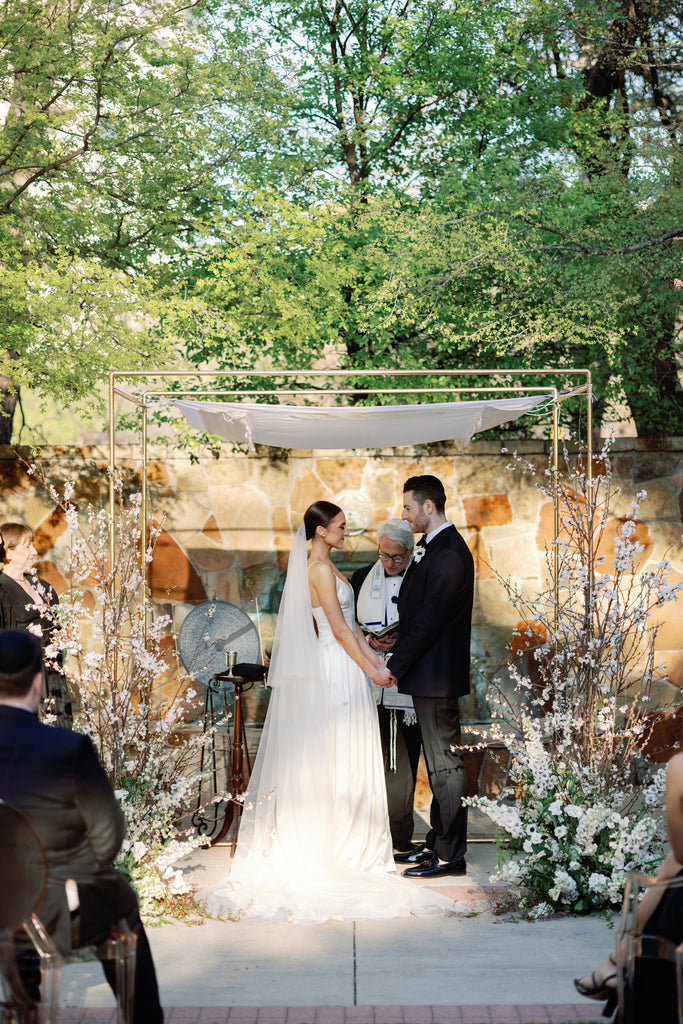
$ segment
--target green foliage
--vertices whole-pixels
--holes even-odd
[[[7,111],[0,136],[0,282],[2,343],[8,354],[0,369],[13,382],[78,399],[108,367],[159,368],[181,348],[199,368],[342,366],[352,368],[456,368],[591,367],[597,384],[598,416],[616,402],[626,402],[641,434],[683,434],[683,394],[678,374],[681,207],[683,21],[670,1],[643,8],[618,0],[607,6],[594,0],[503,0],[199,0],[188,9],[157,0],[140,9],[127,0],[81,2],[8,0],[0,11],[0,74]]]
[[[128,0],[7,0],[0,8],[0,85],[5,117],[0,128],[0,348],[0,370],[13,390],[25,385],[62,399],[89,401],[94,384],[111,368],[139,369],[166,360],[174,339],[155,329],[170,294],[160,289],[172,280],[177,261],[199,235],[211,232],[218,173],[225,164],[253,158],[251,95],[264,99],[274,79],[255,51],[243,59],[213,35],[214,9],[210,0],[180,6],[172,0],[151,0],[142,7]],[[264,145],[267,135],[262,128],[258,141]]]
[[[595,374],[599,415],[616,402],[627,402],[640,434],[683,433],[683,395],[677,373],[677,280],[681,275],[676,233],[682,234],[680,120],[683,27],[674,7],[637,12],[629,6],[533,0],[520,4],[402,3],[374,0],[358,5],[337,0],[299,3],[252,0],[231,14],[233,28],[255,44],[264,38],[291,91],[281,146],[259,169],[252,192],[229,185],[232,209],[240,213],[208,261],[188,274],[210,315],[200,323],[185,322],[191,360],[202,365],[307,367],[321,360],[352,367],[459,368],[590,367]]]

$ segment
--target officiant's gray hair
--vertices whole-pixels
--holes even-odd
[[[411,551],[414,545],[414,536],[411,529],[406,522],[401,519],[394,518],[385,522],[377,531],[377,543],[379,544],[381,540],[384,536]]]

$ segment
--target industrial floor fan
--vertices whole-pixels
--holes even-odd
[[[258,631],[248,615],[239,607],[226,601],[212,600],[193,607],[184,620],[178,635],[178,651],[185,670],[205,691],[203,718],[203,734],[210,732],[210,741],[202,745],[200,757],[200,777],[196,808],[191,821],[198,834],[207,837],[213,845],[221,841],[234,823],[232,846],[234,852],[240,806],[234,800],[243,790],[242,751],[245,751],[248,773],[250,765],[241,695],[252,686],[255,679],[262,678],[266,670],[260,665],[261,647]],[[217,748],[217,735],[230,745],[230,757],[224,743],[222,759]],[[227,726],[231,716],[228,694],[234,694],[231,737]],[[207,759],[211,793],[207,797],[204,776]],[[233,799],[217,802],[214,797],[229,790]],[[236,674],[235,667],[248,674],[249,678]]]

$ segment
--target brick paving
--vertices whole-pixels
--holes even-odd
[[[576,1024],[599,1024],[601,1011],[598,1004],[554,1004],[549,1005],[439,1006],[414,1006],[236,1007],[165,1007],[165,1024]],[[115,1009],[61,1008],[59,1014],[57,1024],[115,1024]]]

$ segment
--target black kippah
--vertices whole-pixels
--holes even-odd
[[[31,633],[13,629],[0,630],[0,671],[4,674],[10,676],[21,673],[35,663],[36,659],[40,660],[42,653],[39,642]]]

